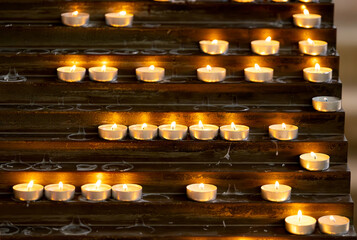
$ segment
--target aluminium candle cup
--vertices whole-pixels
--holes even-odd
[[[106,67],[104,72],[103,70],[102,72],[102,67],[92,67],[90,68],[89,69],[89,76],[91,80],[101,82],[109,82],[115,80],[117,77],[118,69],[113,67]]]
[[[198,79],[204,82],[212,83],[216,82],[220,82],[224,80],[226,76],[226,70],[225,68],[217,67],[211,67],[209,70],[207,67],[197,68],[197,75]]]
[[[303,73],[304,79],[308,81],[318,83],[331,81],[332,77],[332,73],[334,71],[330,68],[324,67],[320,67],[320,69],[318,70],[314,67],[304,68]]]
[[[318,111],[323,112],[334,112],[338,111],[342,108],[342,104],[341,99],[336,97],[330,96],[319,96],[312,98],[312,100],[313,108]]]
[[[321,23],[321,15],[315,14],[310,14],[306,15],[302,13],[303,14],[295,14],[293,15],[293,19],[294,25],[303,28],[313,28],[320,27]]]
[[[171,140],[181,140],[185,138],[186,138],[187,134],[188,127],[183,125],[176,124],[174,129],[171,128],[171,124],[165,124],[167,125],[163,125],[159,126],[159,135],[162,139]]]
[[[293,215],[285,218],[285,227],[288,232],[292,234],[299,235],[308,235],[313,233],[315,229],[316,225],[316,219],[310,216],[301,215],[301,221],[299,221],[299,219],[298,215]]]
[[[228,41],[221,40],[211,41],[207,40],[203,40],[199,42],[202,52],[212,55],[217,55],[224,54],[228,51],[229,43]]]
[[[260,67],[259,70],[254,67],[249,67],[244,69],[245,78],[247,81],[256,82],[265,82],[270,81],[273,79],[274,69],[265,67]]]
[[[190,136],[194,139],[201,140],[211,140],[217,137],[219,129],[219,127],[215,125],[207,124],[203,124],[204,128],[203,129],[198,125],[193,125],[189,127]]]
[[[129,14],[127,13],[124,15],[119,14],[121,13],[106,13],[105,16],[106,24],[113,27],[128,27],[132,25],[133,18],[133,14]]]
[[[78,13],[77,15],[73,15],[73,12],[67,12],[61,14],[62,23],[65,25],[73,27],[79,27],[88,24],[89,18],[89,14],[87,13]]]
[[[273,55],[278,53],[279,51],[280,46],[280,42],[275,40],[268,41],[264,40],[255,40],[251,42],[251,47],[253,52],[260,55]]]
[[[271,0],[274,2],[280,3],[284,2],[288,2],[290,0]]]
[[[127,188],[125,190],[124,188],[124,184],[117,184],[112,187],[112,195],[114,199],[121,201],[137,201],[141,199],[142,197],[142,186],[135,184],[126,184]]]
[[[69,66],[64,66],[66,67],[61,67],[57,68],[57,75],[60,80],[67,82],[78,82],[82,80],[83,80],[84,77],[86,72],[86,69],[82,67],[77,67],[73,70],[70,70],[73,68]]]
[[[299,41],[299,51],[304,54],[309,55],[316,56],[321,55],[325,55],[327,54],[328,44],[327,42],[319,40],[311,40],[314,42],[313,44],[306,40],[302,40],[304,41]]]
[[[66,201],[71,200],[74,196],[75,190],[75,186],[74,186],[70,184],[63,184],[63,189],[59,189],[59,184],[51,184],[45,186],[45,195],[47,199],[54,201]]]
[[[34,185],[28,191],[28,183],[24,183],[22,184],[18,184],[14,186],[13,185],[14,197],[17,199],[23,201],[35,201],[39,199],[43,196],[43,186],[39,184],[32,184]]]
[[[330,216],[323,216],[318,219],[319,228],[323,233],[333,235],[341,235],[345,234],[349,232],[350,221],[347,217],[335,215],[332,215],[333,219],[332,221],[330,218],[332,216],[328,215]]]
[[[283,202],[289,200],[291,196],[291,187],[287,185],[284,185],[280,184],[278,189],[275,188],[275,184],[269,184],[261,186],[261,195],[263,199],[274,202]]]
[[[82,194],[87,200],[94,201],[103,201],[111,197],[111,186],[106,184],[100,184],[98,188],[97,187],[95,183],[91,184],[86,184],[81,186],[81,190]]]
[[[230,141],[238,141],[245,140],[248,138],[249,134],[249,127],[244,125],[235,125],[235,129],[233,129],[231,125],[225,125],[220,127],[220,135],[222,139]]]
[[[329,155],[321,153],[314,153],[316,157],[316,158],[310,153],[300,154],[300,165],[307,170],[312,171],[322,171],[328,169],[329,167],[330,158]]]
[[[106,124],[104,125],[100,125],[98,128],[99,136],[104,139],[107,140],[121,140],[126,137],[127,133],[127,126],[121,125],[116,125],[116,127],[114,129],[112,124]]]
[[[298,127],[293,125],[286,124],[286,128],[284,129],[282,126],[282,124],[275,124],[269,126],[269,133],[270,137],[274,138],[278,140],[292,140],[297,138],[298,134]]]
[[[154,69],[150,69],[150,67],[138,67],[140,68],[136,68],[136,75],[138,80],[146,82],[158,82],[163,80],[165,75],[165,69],[160,67],[155,67]]]
[[[138,140],[151,140],[157,137],[157,134],[158,130],[157,126],[148,124],[147,125],[144,129],[142,128],[143,124],[135,124],[137,125],[133,125],[129,126],[129,133],[132,138]]]
[[[208,184],[204,184],[204,188],[200,188],[200,184],[189,184],[191,185],[187,185],[186,188],[187,197],[192,200],[200,202],[204,202],[211,201],[216,199],[217,191],[217,187],[214,185]]]

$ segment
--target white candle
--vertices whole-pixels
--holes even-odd
[[[212,67],[209,65],[205,66],[207,67],[198,68],[197,71],[197,76],[199,80],[206,82],[220,82],[224,80],[226,76],[226,70],[225,68],[217,67]]]
[[[246,3],[253,2],[256,0],[233,0],[233,1],[241,3]]]
[[[335,215],[331,215],[327,216],[323,216],[318,219],[319,227],[322,232],[326,234],[335,235],[340,235],[345,234],[349,232],[350,220],[347,218],[343,216]]]
[[[187,134],[188,127],[183,125],[176,124],[176,122],[171,122],[173,123],[159,126],[159,136],[164,139],[169,140],[181,140],[185,138],[186,138]]]
[[[341,99],[336,97],[330,96],[318,96],[313,98],[312,97],[312,101],[314,109],[318,111],[325,112],[334,112],[338,111],[342,108],[342,104]]]
[[[14,196],[17,199],[23,201],[35,201],[39,199],[43,196],[43,186],[39,184],[34,184],[34,181],[30,181],[29,183],[19,184],[13,186]]]
[[[153,65],[149,66],[151,67],[140,67],[136,69],[136,75],[138,80],[146,82],[158,82],[163,80],[165,75],[165,69],[160,67],[156,67]]]
[[[291,196],[291,187],[287,185],[282,185],[278,183],[278,181],[277,180],[275,184],[269,184],[261,186],[261,194],[263,199],[274,202],[283,202],[289,200]]]
[[[98,128],[99,136],[104,139],[107,140],[120,140],[126,137],[127,133],[127,126],[114,124],[106,124],[104,125],[100,125]]]
[[[80,13],[77,11],[73,11],[75,12],[70,12],[62,13],[61,15],[62,23],[65,25],[73,27],[77,27],[82,26],[87,24],[89,20],[89,14],[87,13]]]
[[[57,68],[57,75],[60,80],[67,82],[77,82],[82,81],[85,75],[86,69],[82,67],[76,67],[76,65],[71,66],[73,67],[68,66],[62,67]]]
[[[87,199],[93,201],[103,201],[111,197],[111,186],[106,184],[102,184],[100,179],[96,183],[92,184],[86,184],[81,186],[81,191],[83,196]]]
[[[142,124],[138,124],[129,126],[129,133],[131,137],[137,140],[151,140],[157,137],[157,126],[149,124],[144,123]]]
[[[294,24],[299,27],[306,28],[310,28],[319,27],[321,24],[321,15],[315,14],[310,14],[308,10],[305,8],[303,14],[294,14],[293,17]]]
[[[47,199],[54,201],[66,201],[71,200],[74,196],[75,190],[75,186],[68,184],[64,184],[61,182],[58,183],[60,184],[54,184],[46,185],[45,188],[45,195]]]
[[[320,67],[320,66],[317,62],[314,67],[305,68],[303,71],[304,79],[311,82],[315,82],[318,83],[323,82],[327,82],[331,80],[332,78],[332,71],[334,71],[330,68],[324,67]]]
[[[294,215],[286,217],[285,220],[285,226],[287,231],[293,234],[298,235],[308,235],[313,233],[315,229],[316,223],[316,219],[310,216],[308,216],[302,215],[302,213],[299,209],[298,214],[299,215]]]
[[[279,51],[280,46],[280,42],[275,40],[272,40],[270,36],[263,40],[255,40],[251,42],[251,47],[253,52],[260,55],[270,55],[277,54]]]
[[[274,2],[278,2],[279,3],[284,2],[288,2],[290,0],[271,0]]]
[[[131,26],[132,24],[133,18],[133,14],[130,14],[125,11],[121,11],[118,13],[107,13],[105,14],[106,24],[110,26],[117,27],[124,27]]]
[[[216,199],[217,191],[217,187],[214,185],[209,184],[205,184],[201,183],[202,184],[191,184],[186,187],[187,197],[192,200],[196,201],[203,202],[211,201]]]
[[[222,40],[211,40],[213,41],[207,40],[203,40],[199,42],[202,52],[212,55],[225,54],[228,50],[229,42]]]
[[[89,76],[91,80],[102,82],[109,82],[115,80],[117,77],[118,69],[114,67],[108,67],[105,65],[101,66],[103,67],[93,67],[89,68]]]
[[[248,138],[249,132],[249,127],[244,125],[235,125],[233,122],[229,125],[225,125],[220,127],[220,136],[224,139],[230,141],[236,141],[245,140]]]
[[[304,168],[310,171],[320,171],[325,170],[329,168],[329,163],[330,159],[329,155],[321,153],[317,153],[311,152],[311,153],[300,154],[300,165]]]
[[[244,69],[245,79],[252,82],[263,82],[270,81],[273,79],[274,69],[266,67],[261,67],[257,64],[256,63],[254,67],[249,67]]]
[[[319,0],[298,0],[301,2],[307,3],[314,2],[319,2]]]
[[[142,186],[135,184],[117,184],[112,187],[112,194],[114,199],[122,201],[136,201],[141,199],[142,197]]]
[[[311,40],[310,38],[307,40],[299,41],[299,49],[301,53],[308,55],[316,56],[319,55],[325,55],[327,54],[328,44],[327,42],[319,40]]]
[[[278,124],[270,125],[269,128],[269,133],[270,137],[274,138],[278,140],[291,140],[297,138],[298,134],[298,127],[296,126],[283,123],[282,124]]]
[[[193,125],[189,127],[190,135],[193,139],[202,140],[211,140],[218,136],[219,127],[215,125],[207,124],[202,124],[202,121],[200,120],[198,125]]]

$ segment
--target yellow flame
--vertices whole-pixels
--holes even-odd
[[[218,42],[218,40],[214,40],[210,43],[215,44],[219,43]]]
[[[255,64],[255,70],[260,71],[261,69],[259,65],[257,64]]]
[[[303,10],[304,15],[309,15],[309,11],[306,9]]]
[[[101,180],[98,180],[95,185],[97,190],[98,190],[101,184]]]
[[[282,123],[282,127],[285,131],[286,127],[286,124],[284,123]]]
[[[275,189],[278,190],[279,188],[279,182],[277,180],[275,183]]]
[[[156,66],[153,65],[149,66],[149,70],[153,71],[154,69],[155,71],[155,67]]]
[[[59,190],[62,191],[63,189],[63,184],[60,180],[59,185]]]
[[[72,12],[73,17],[74,16],[77,16],[79,12],[77,11],[76,11]]]
[[[298,212],[298,221],[301,222],[302,218],[302,212],[300,209]]]
[[[314,45],[316,43],[314,41],[309,38],[307,40],[308,44]]]
[[[34,184],[34,182],[32,179],[27,186],[27,190],[30,191]]]
[[[106,70],[106,65],[103,65],[101,69],[102,72],[105,72]]]
[[[320,71],[320,66],[317,62],[315,65],[315,69],[316,71]]]
[[[303,5],[301,7],[302,10],[306,9],[306,7],[307,6]]]
[[[210,71],[212,70],[212,67],[209,65],[207,65],[206,68],[209,72]]]
[[[111,128],[111,130],[113,130],[117,128],[117,124],[115,123],[114,123]]]
[[[171,124],[171,130],[175,130],[176,126],[176,122],[174,120]]]
[[[204,184],[202,183],[199,184],[199,189],[202,190],[204,189]]]
[[[271,42],[272,38],[269,36],[264,40],[267,42]]]
[[[199,120],[199,127],[202,129],[204,129],[204,126],[201,120]]]
[[[74,65],[70,68],[70,72],[74,72],[76,68],[76,65]]]
[[[126,184],[123,184],[123,190],[126,191],[128,190],[128,188]]]
[[[234,122],[231,123],[231,127],[233,130],[237,130],[236,125],[235,126]]]
[[[317,159],[317,155],[313,152],[310,153],[313,158],[316,159]]]
[[[120,10],[119,15],[124,16],[126,15],[126,11],[121,11]]]
[[[335,223],[336,223],[336,222],[335,218],[331,215],[329,218],[330,220],[331,221]]]
[[[142,126],[142,130],[145,130],[143,129],[147,128],[147,124],[145,123],[143,123]]]

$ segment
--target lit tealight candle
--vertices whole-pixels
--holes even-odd
[[[133,18],[133,14],[130,14],[125,11],[121,11],[118,13],[107,13],[105,14],[106,24],[110,26],[117,27],[124,27],[131,26],[132,24]]]
[[[327,216],[323,216],[318,219],[319,227],[322,232],[326,234],[335,235],[340,235],[345,234],[349,232],[350,220],[347,218],[343,216],[335,215],[331,215]]]
[[[129,126],[129,133],[131,137],[137,140],[151,140],[155,138],[156,138],[158,130],[157,131],[157,126],[149,124],[144,123],[142,124],[138,124]]]
[[[68,184],[64,184],[61,182],[57,183],[59,184],[52,184],[45,186],[45,195],[47,199],[54,201],[66,201],[71,200],[74,196],[75,190],[75,186]]]
[[[220,136],[224,139],[230,141],[236,141],[245,140],[248,138],[249,132],[249,127],[244,125],[235,125],[233,122],[229,125],[225,125],[220,127]]]
[[[304,168],[310,171],[320,171],[325,170],[329,168],[329,163],[330,159],[329,155],[321,153],[317,153],[311,152],[311,153],[300,154],[300,165]]]
[[[203,40],[199,42],[201,50],[205,53],[212,55],[225,54],[228,50],[229,43],[228,41],[220,40],[211,40],[213,41],[207,40]]]
[[[332,74],[333,70],[330,68],[324,67],[320,67],[320,66],[317,62],[314,67],[305,68],[303,71],[304,79],[311,82],[315,82],[318,83],[323,82],[327,82],[331,80],[332,78]]]
[[[106,184],[102,184],[100,179],[96,183],[92,184],[86,184],[81,186],[81,190],[82,194],[87,200],[96,201],[103,201],[111,197],[111,186]]]
[[[233,0],[233,1],[241,3],[248,3],[256,1],[254,0]]]
[[[216,82],[220,82],[224,80],[226,76],[226,69],[221,67],[212,67],[209,65],[205,66],[207,67],[198,68],[197,71],[197,76],[199,80],[206,82],[211,82],[209,83]]]
[[[313,97],[312,100],[313,108],[318,111],[323,112],[334,112],[338,111],[342,108],[342,104],[341,99],[336,97],[330,96],[316,96],[318,97]]]
[[[89,68],[89,73],[90,79],[94,81],[105,82],[109,82],[115,80],[117,77],[118,69],[114,67],[108,67],[105,65],[101,66],[103,67],[93,67]]]
[[[159,126],[159,136],[164,139],[169,140],[181,140],[187,137],[187,131],[188,127],[183,125],[176,124],[176,122],[175,121],[170,124],[163,125]]]
[[[256,63],[254,67],[249,67],[244,69],[245,79],[252,82],[261,82],[270,81],[273,79],[274,69],[266,67],[261,67],[257,64]]]
[[[218,136],[219,127],[215,125],[207,124],[203,124],[201,120],[200,120],[198,125],[193,125],[189,127],[190,135],[193,139],[202,140],[211,140]]]
[[[73,27],[77,27],[82,26],[87,24],[89,20],[89,14],[87,13],[80,13],[77,11],[73,11],[75,12],[70,12],[62,13],[61,15],[62,23],[65,25]]]
[[[274,202],[283,202],[289,200],[291,196],[291,187],[287,185],[281,185],[277,180],[275,184],[269,184],[261,186],[261,194],[263,199]]]
[[[60,80],[67,82],[77,82],[82,81],[85,75],[86,69],[82,67],[78,67],[75,65],[71,66],[73,67],[68,66],[62,67],[57,68],[57,75]]]
[[[192,200],[196,201],[203,202],[211,201],[216,199],[217,191],[217,187],[214,185],[209,184],[205,184],[201,183],[202,184],[191,184],[187,186],[186,187],[187,197]]]
[[[135,184],[117,184],[112,187],[112,195],[114,199],[121,201],[136,201],[141,199],[142,197],[142,186]]]
[[[321,15],[315,14],[310,14],[308,10],[309,9],[304,8],[303,13],[304,14],[294,14],[293,17],[294,24],[299,27],[306,28],[310,28],[319,27],[321,24]]]
[[[287,231],[293,234],[298,235],[308,235],[313,233],[315,229],[316,225],[316,219],[310,216],[306,216],[301,214],[303,213],[299,209],[298,214],[299,215],[294,215],[286,217],[285,220],[285,226]]]
[[[311,40],[310,38],[307,40],[299,41],[299,48],[300,52],[307,55],[311,55],[315,56],[320,55],[325,55],[327,54],[328,44],[327,42],[319,40]]]
[[[319,0],[299,0],[299,2],[310,3],[315,2],[319,2]]]
[[[98,128],[99,136],[104,139],[107,140],[120,140],[126,137],[127,133],[127,126],[114,124],[106,124],[104,125],[100,125]]]
[[[17,199],[23,201],[35,201],[39,199],[43,196],[43,186],[39,184],[34,184],[34,181],[30,181],[29,183],[19,184],[13,186],[14,196]]]
[[[282,3],[283,2],[288,2],[290,0],[271,0],[274,2]]]
[[[270,125],[269,128],[269,133],[270,137],[274,138],[278,140],[292,140],[298,137],[298,127],[296,126],[283,123],[282,124],[278,124]]]
[[[279,51],[280,46],[280,42],[275,40],[272,40],[270,36],[263,40],[255,40],[251,42],[251,47],[253,52],[260,55],[270,55],[277,54]]]
[[[148,67],[140,67],[136,69],[136,75],[138,80],[146,82],[158,82],[163,80],[165,75],[165,69],[160,67],[156,67],[153,65],[152,65]]]

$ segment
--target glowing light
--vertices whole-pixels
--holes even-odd
[[[63,184],[60,180],[59,185],[59,190],[62,191],[63,191]]]
[[[105,72],[106,70],[106,65],[103,65],[101,69],[102,72]]]
[[[304,15],[309,15],[309,11],[306,9],[303,10]]]
[[[307,40],[308,44],[313,45],[315,44],[315,42],[309,38]]]
[[[70,68],[70,72],[74,72],[76,68],[76,65],[74,65]]]
[[[298,221],[301,222],[302,218],[302,212],[300,209],[298,212]]]
[[[317,62],[315,65],[315,69],[316,71],[320,71],[320,66]]]
[[[77,11],[76,11],[72,12],[73,17],[74,16],[77,16],[79,12]]]
[[[272,38],[269,36],[264,40],[267,42],[271,42]]]
[[[284,129],[286,129],[286,124],[284,123],[282,123],[282,129],[286,130]]]
[[[98,180],[95,185],[97,190],[99,190],[99,188],[101,184],[101,180]]]
[[[199,122],[199,127],[202,129],[204,129],[204,126],[201,120]]]
[[[33,186],[34,182],[32,179],[27,186],[27,190],[30,191]]]
[[[175,130],[176,126],[176,122],[174,120],[171,124],[171,130]]]
[[[121,11],[120,10],[119,15],[124,16],[126,15],[126,11]]]
[[[204,184],[202,183],[200,184],[199,185],[199,189],[202,190],[204,189]]]
[[[143,123],[142,128],[143,131],[146,127],[147,129],[147,124],[145,123]]]
[[[311,152],[311,156],[315,159],[317,159],[317,155],[313,152]]]
[[[275,183],[275,189],[278,190],[279,188],[279,182],[277,180]]]
[[[218,42],[218,40],[214,40],[210,43],[215,44],[219,43]]]
[[[206,68],[209,72],[210,71],[212,70],[212,67],[209,65],[207,65]]]
[[[259,65],[257,64],[255,64],[255,70],[260,71],[261,69]]]
[[[231,123],[231,127],[233,130],[237,130],[236,126],[235,126],[234,122]]]
[[[111,130],[113,130],[117,128],[117,124],[114,123],[111,128]]]
[[[326,102],[328,101],[328,100],[325,96],[323,100]]]
[[[123,190],[126,191],[128,190],[128,188],[126,184],[123,184]]]
[[[333,223],[337,223],[336,222],[335,218],[331,215],[329,218],[331,222],[332,221]]]
[[[149,70],[153,71],[154,69],[155,71],[155,66],[153,65],[152,64],[149,68]]]

